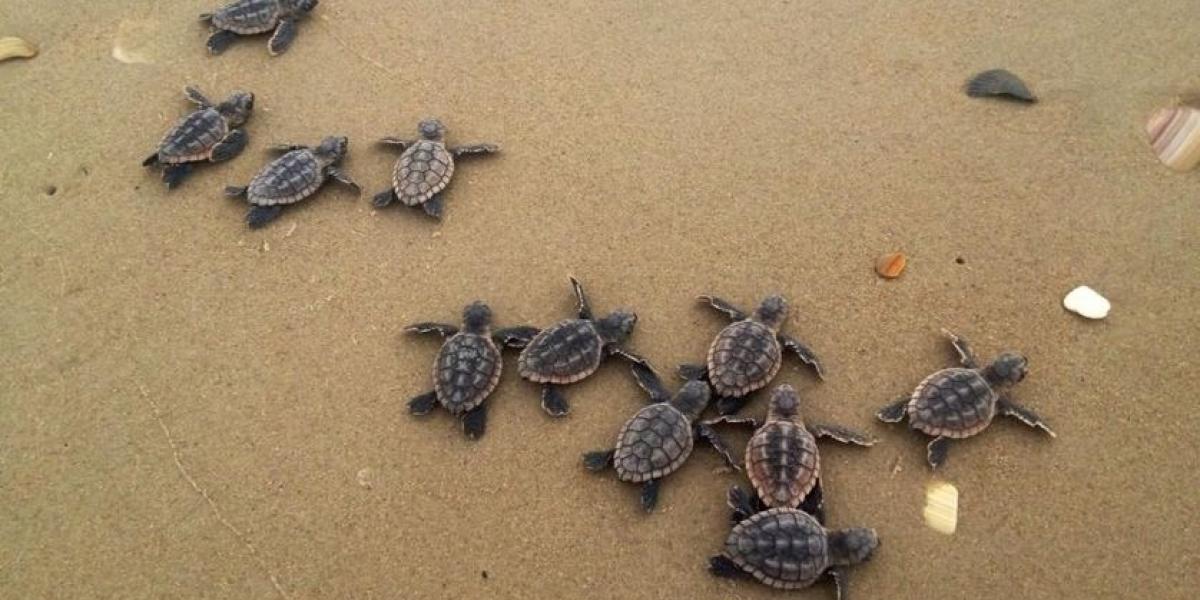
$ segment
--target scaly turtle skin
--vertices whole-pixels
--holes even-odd
[[[296,145],[277,146],[273,149],[284,154],[269,164],[253,178],[247,187],[230,186],[226,188],[226,195],[233,197],[244,197],[253,206],[245,219],[251,228],[259,228],[278,217],[283,206],[296,203],[312,195],[323,185],[327,178],[332,178],[358,190],[358,185],[337,167],[347,151],[349,140],[345,137],[326,137],[316,148]]]
[[[745,459],[747,473],[758,496],[765,506],[772,508],[800,508],[824,522],[820,481],[820,462],[817,439],[827,437],[843,443],[870,447],[875,443],[874,439],[862,433],[840,426],[828,424],[806,424],[799,412],[799,397],[792,385],[784,384],[777,387],[772,393],[765,423],[755,431],[747,445]],[[755,425],[754,419],[725,416],[706,423],[711,424],[722,422]]]
[[[1057,436],[1046,423],[1033,411],[1016,403],[998,390],[1023,380],[1028,370],[1026,357],[1014,352],[1001,353],[989,366],[982,367],[966,340],[948,331],[943,330],[959,354],[963,367],[942,369],[926,377],[917,387],[910,397],[900,399],[880,409],[876,415],[881,421],[893,423],[908,417],[910,428],[936,438],[927,445],[927,460],[933,469],[940,467],[945,461],[950,440],[970,437],[986,429],[996,414],[1012,417],[1031,427],[1040,429],[1052,437]]]
[[[221,54],[238,35],[252,35],[274,31],[268,43],[269,54],[276,56],[285,52],[295,38],[297,31],[297,22],[317,6],[319,0],[237,0],[214,12],[202,14],[199,19],[210,24],[213,31],[206,44],[210,54]]]
[[[710,558],[710,570],[714,575],[733,578],[750,576],[770,587],[791,590],[809,587],[827,573],[834,580],[838,600],[845,600],[847,588],[847,567],[868,561],[879,546],[878,535],[872,528],[826,529],[812,516],[802,511],[789,508],[774,508],[756,513],[750,496],[735,486],[730,490],[728,499],[736,524],[728,536],[722,554]]]
[[[606,356],[618,356],[631,362],[646,365],[645,359],[620,347],[632,333],[638,316],[630,310],[618,310],[600,319],[595,319],[580,282],[571,277],[571,282],[576,296],[578,318],[563,320],[543,330],[529,341],[519,357],[519,371],[523,378],[542,385],[542,407],[550,415],[556,417],[565,416],[569,411],[569,406],[559,387],[582,380],[595,372]]]
[[[406,330],[411,333],[436,333],[446,338],[433,364],[434,389],[409,400],[409,411],[415,415],[428,414],[437,403],[461,420],[464,433],[468,438],[477,439],[484,434],[486,427],[486,407],[483,403],[498,385],[502,371],[500,346],[513,345],[514,333],[530,335],[530,328],[512,328],[491,332],[492,312],[484,302],[476,301],[463,309],[463,329],[448,324],[427,322],[410,325]]]
[[[583,460],[586,468],[596,473],[614,466],[619,480],[642,485],[641,504],[648,513],[656,504],[660,480],[683,465],[693,450],[695,437],[700,436],[710,443],[732,468],[738,468],[724,445],[706,424],[694,424],[699,415],[708,405],[711,395],[707,382],[693,380],[687,382],[673,398],[658,377],[648,365],[635,364],[631,367],[635,378],[653,402],[639,411],[625,423],[618,434],[615,448],[586,453]]]
[[[781,368],[783,349],[792,350],[803,362],[810,365],[822,379],[825,372],[816,355],[804,344],[779,332],[788,315],[788,304],[782,296],[773,295],[766,298],[753,314],[748,315],[725,300],[710,296],[700,296],[702,300],[734,321],[717,334],[708,351],[706,365],[683,365],[679,371],[686,378],[708,377],[718,397],[717,404],[718,412],[723,415],[735,414],[744,405],[749,394],[767,386]]]
[[[197,88],[190,86],[184,89],[187,99],[197,105],[197,109],[181,119],[164,136],[156,151],[143,161],[143,166],[161,166],[163,170],[162,177],[168,188],[172,189],[181,183],[191,169],[190,163],[203,161],[220,162],[230,160],[242,152],[248,140],[247,133],[241,127],[247,120],[253,108],[254,96],[250,92],[236,91],[226,100],[218,104],[211,103]]]
[[[444,142],[445,127],[438,119],[426,119],[418,125],[419,139],[414,140],[391,137],[382,139],[381,143],[398,146],[404,150],[394,166],[392,187],[374,196],[373,204],[380,209],[398,201],[408,207],[421,207],[425,213],[436,219],[441,219],[444,207],[441,194],[450,182],[455,170],[455,157],[499,152],[499,147],[493,144],[477,144],[447,148]]]

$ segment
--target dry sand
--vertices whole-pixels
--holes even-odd
[[[581,470],[580,452],[610,444],[617,427],[642,401],[623,368],[614,364],[569,392],[576,411],[562,422],[543,416],[533,387],[506,373],[485,439],[467,443],[444,412],[420,421],[405,415],[405,399],[425,389],[436,342],[401,336],[410,320],[452,320],[469,299],[488,299],[502,324],[549,323],[571,311],[567,275],[580,276],[600,310],[631,304],[643,317],[631,345],[662,367],[699,358],[722,320],[693,301],[712,291],[746,305],[777,289],[794,301],[788,328],[824,356],[831,375],[823,385],[793,361],[779,379],[799,385],[810,416],[867,429],[882,438],[874,449],[824,448],[831,523],[877,526],[884,543],[874,562],[852,573],[856,598],[1188,598],[1199,584],[1196,370],[1200,173],[1174,174],[1149,153],[1141,124],[1155,108],[1200,89],[1195,60],[1200,37],[1189,2],[754,2],[409,2],[325,0],[285,57],[269,59],[263,38],[242,41],[219,59],[204,55],[203,1],[0,2],[0,32],[40,43],[40,57],[0,64],[0,244],[0,391],[0,596],[27,598],[652,598],[782,597],[755,584],[714,579],[703,568],[727,532],[723,490],[737,480],[704,449],[663,486],[660,512],[646,517],[636,506],[637,489]],[[347,169],[371,194],[387,182],[393,155],[368,144],[384,134],[407,134],[424,114],[444,117],[451,142],[499,141],[504,155],[462,165],[440,226],[408,210],[372,211],[368,199],[334,187],[260,232],[244,228],[244,207],[220,196],[222,185],[246,182],[263,163],[265,145],[343,133],[353,139]],[[1029,354],[1034,370],[1015,396],[1047,416],[1061,436],[1055,441],[1008,421],[953,449],[943,478],[961,490],[959,532],[947,537],[922,524],[924,439],[872,421],[872,411],[954,357],[937,330],[953,327],[989,356],[1011,346]],[[191,81],[216,96],[242,86],[259,94],[246,154],[231,164],[204,168],[172,194],[137,164],[187,107],[178,90]],[[1034,107],[966,99],[959,88],[969,73],[998,65],[1022,74],[1044,101]],[[1115,303],[1107,322],[1086,322],[1060,308],[1061,295],[1080,283],[1094,286]],[[903,278],[883,283],[871,269],[876,255],[898,248],[912,256]],[[125,40],[127,65],[111,57],[118,31]],[[831,598],[825,586],[801,597]]]

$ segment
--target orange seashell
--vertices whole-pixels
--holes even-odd
[[[894,279],[900,276],[906,267],[907,259],[903,253],[899,252],[894,252],[880,256],[876,261],[875,266],[876,273],[885,279]]]
[[[1173,169],[1184,171],[1194,168],[1200,161],[1200,111],[1187,105],[1161,109],[1152,115],[1146,126],[1152,148],[1162,163]]]

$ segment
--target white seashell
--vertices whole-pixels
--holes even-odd
[[[1160,160],[1169,167],[1181,171],[1190,170],[1200,163],[1200,110],[1187,106],[1177,106],[1159,110],[1151,116],[1146,126],[1152,148]]]
[[[958,507],[958,491],[952,484],[944,482],[932,482],[927,486],[926,503],[923,513],[925,523],[931,528],[941,533],[949,535],[956,531]]]
[[[36,56],[38,52],[38,48],[31,43],[23,39],[15,37],[2,37],[0,40],[0,61],[6,60],[12,58],[30,58]]]
[[[1094,290],[1086,286],[1079,286],[1066,295],[1063,301],[1064,308],[1090,319],[1102,319],[1107,316],[1111,308],[1110,302]]]

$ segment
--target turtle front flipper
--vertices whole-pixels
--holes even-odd
[[[417,396],[409,400],[408,405],[410,414],[419,416],[429,414],[436,405],[437,399],[436,391],[430,391]]]
[[[1033,411],[1014,402],[1005,395],[1001,395],[997,401],[997,409],[999,414],[1017,419],[1028,426],[1033,428],[1040,429],[1052,437],[1058,437],[1055,433],[1044,420]]]
[[[942,333],[948,337],[960,357],[961,364],[965,367],[971,369],[979,368],[978,360],[968,342],[963,338],[946,329],[942,329]]]
[[[748,315],[743,311],[730,303],[718,297],[706,295],[701,295],[698,299],[709,304],[714,309],[725,314],[733,321],[739,321],[747,319]]]
[[[614,345],[608,345],[605,349],[609,355],[621,358],[635,365],[639,365],[652,370],[649,362],[641,356]]]
[[[735,471],[741,471],[741,466],[732,455],[728,447],[716,431],[711,427],[701,422],[694,427],[696,437],[702,439],[711,445],[712,447],[727,465]]]
[[[742,569],[735,563],[727,557],[723,555],[713,555],[709,561],[709,572],[715,576],[734,579],[745,579],[752,576]]]
[[[206,43],[207,50],[213,55],[218,55],[224,52],[237,38],[237,34],[233,32],[225,30],[217,30],[211,34]]]
[[[486,404],[482,404],[469,411],[464,414],[461,419],[463,430],[466,437],[473,440],[476,440],[483,436],[486,430],[487,412]]]
[[[178,164],[172,164],[165,167],[162,174],[162,178],[168,189],[174,189],[181,183],[192,170],[192,165],[188,163],[180,163]]]
[[[379,140],[378,143],[382,145],[391,145],[398,146],[402,150],[406,147],[415,143],[415,140],[392,137],[386,137]]]
[[[189,85],[184,88],[184,94],[187,100],[195,104],[201,108],[208,108],[213,106],[212,102],[196,87]]]
[[[451,148],[448,150],[456,157],[475,155],[484,155],[498,152],[500,149],[498,145],[487,143],[479,143],[481,144],[464,145]]]
[[[298,144],[273,144],[267,148],[267,152],[274,154],[282,155],[295,150],[299,150],[308,148],[307,146]]]
[[[836,600],[846,600],[848,596],[848,581],[847,570],[843,567],[832,567],[827,572],[835,587],[835,596]]]
[[[533,338],[541,331],[535,327],[529,326],[514,326],[516,327],[503,328],[495,331],[492,336],[497,343],[505,347],[512,348],[525,348]]]
[[[663,384],[660,378],[648,364],[640,363],[634,363],[631,367],[631,371],[637,384],[646,392],[651,402],[656,403],[661,403],[670,401],[671,397],[670,393]]]
[[[553,417],[557,418],[566,416],[569,412],[569,405],[559,386],[547,383],[543,385],[541,397],[541,404],[546,413]]]
[[[866,447],[869,447],[875,444],[877,440],[867,434],[837,425],[822,423],[808,425],[808,429],[813,436],[818,438],[827,437],[845,444],[853,444]]]
[[[253,206],[248,212],[246,216],[246,222],[251,229],[257,229],[262,227],[274,220],[282,213],[282,206],[278,205],[271,206]]]
[[[707,381],[709,375],[707,366],[702,364],[682,364],[677,367],[676,373],[679,377],[685,380],[692,381]]]
[[[280,20],[275,30],[268,43],[268,52],[273,56],[277,56],[285,52],[290,46],[296,37],[297,29],[296,20],[288,18]]]
[[[385,208],[394,202],[398,199],[393,188],[389,187],[388,189],[375,195],[372,200],[373,206],[377,208]]]
[[[759,423],[752,417],[737,417],[729,415],[725,415],[703,421],[703,424],[711,427],[718,424],[727,424],[748,426],[752,429],[758,429]]]
[[[927,459],[932,469],[940,468],[944,463],[947,457],[950,440],[949,438],[938,436],[927,445]]]
[[[813,351],[804,344],[797,340],[788,336],[780,335],[776,337],[783,348],[796,354],[800,360],[814,369],[820,379],[825,379],[825,370],[821,363]]]
[[[405,332],[420,334],[436,333],[444,337],[449,337],[455,335],[459,331],[457,327],[449,324],[432,322],[422,322],[409,325],[404,328]]]
[[[326,167],[326,175],[338,182],[351,188],[356,192],[360,192],[361,188],[350,176],[340,169],[333,167]]]
[[[661,481],[661,479],[651,479],[644,482],[642,485],[640,500],[643,510],[649,513],[653,511],[657,504]]]
[[[727,493],[727,505],[731,510],[731,523],[736,524],[744,520],[754,514],[766,509],[759,498],[736,485],[730,487]]]
[[[907,413],[907,407],[910,402],[910,398],[903,397],[879,409],[876,413],[876,418],[881,421],[887,423],[899,423],[904,419]]]
[[[437,220],[441,220],[444,212],[444,205],[441,193],[438,193],[431,197],[426,201],[420,204],[421,209],[429,216]]]
[[[577,302],[577,309],[578,318],[586,320],[593,320],[593,313],[591,307],[581,283],[574,277],[569,277]]]
[[[242,129],[236,129],[231,131],[220,141],[213,147],[210,153],[210,162],[221,162],[231,160],[240,154],[246,147],[248,140],[248,134]]]
[[[588,471],[595,472],[600,472],[612,467],[615,453],[615,449],[610,449],[606,450],[588,452],[583,455],[583,462],[584,466]]]

